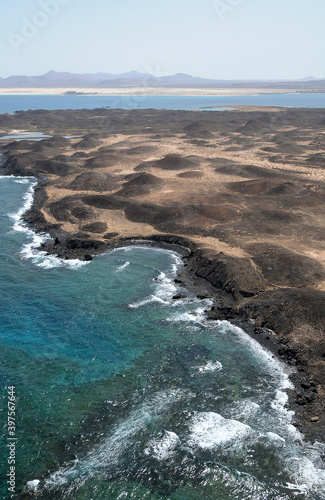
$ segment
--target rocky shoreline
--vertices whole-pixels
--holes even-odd
[[[322,418],[325,411],[324,399],[322,395],[321,380],[316,378],[308,365],[308,360],[299,349],[292,347],[290,341],[286,336],[290,331],[291,317],[276,319],[278,306],[277,298],[271,298],[265,305],[267,309],[273,308],[275,317],[265,314],[265,309],[261,306],[254,304],[254,314],[250,303],[240,306],[234,298],[231,292],[226,292],[227,284],[223,287],[217,287],[207,279],[201,277],[202,267],[197,265],[197,261],[202,257],[199,249],[192,247],[191,242],[166,235],[159,238],[131,239],[118,239],[105,245],[95,240],[78,241],[78,247],[74,247],[76,242],[68,237],[61,241],[54,231],[54,241],[43,244],[39,249],[63,258],[80,258],[84,260],[91,260],[95,256],[111,249],[131,245],[147,245],[155,247],[164,248],[178,252],[182,257],[185,267],[179,274],[175,280],[176,284],[193,292],[200,299],[209,298],[215,302],[211,309],[205,311],[207,319],[211,321],[226,320],[241,328],[272,354],[279,361],[285,364],[295,389],[287,391],[289,397],[287,407],[296,413],[292,422],[309,441],[324,441],[325,425]],[[280,322],[282,337],[276,334]],[[216,260],[210,264],[215,266]],[[239,285],[234,281],[234,287]]]
[[[323,110],[295,110],[255,112],[173,112],[146,110],[125,113],[117,110],[84,110],[77,112],[30,112],[0,116],[0,128],[5,125],[17,129],[32,122],[37,131],[61,133],[73,125],[83,132],[83,139],[66,139],[62,135],[40,141],[2,142],[5,160],[0,168],[2,174],[35,176],[38,180],[33,207],[23,216],[35,231],[49,233],[54,240],[42,244],[41,250],[66,258],[89,260],[108,249],[143,242],[179,251],[184,261],[184,268],[176,283],[194,291],[198,297],[211,297],[215,304],[206,313],[208,320],[228,320],[242,328],[288,366],[295,389],[289,391],[289,408],[295,411],[295,424],[310,441],[325,441],[325,290],[325,273],[322,258],[324,233],[322,211],[325,195],[325,183],[322,177],[325,121]],[[95,129],[89,134],[84,131],[91,125]]]

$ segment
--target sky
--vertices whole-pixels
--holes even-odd
[[[159,76],[183,73],[206,78],[223,79],[297,79],[309,76],[325,78],[325,0],[9,0],[0,0],[0,77],[4,78],[13,75],[42,75],[50,70],[83,73],[109,72],[117,74],[134,70]]]

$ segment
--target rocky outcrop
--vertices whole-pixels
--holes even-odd
[[[199,277],[205,279],[215,287],[227,291],[236,301],[246,297],[251,297],[256,295],[265,289],[265,284],[263,280],[257,273],[250,259],[246,258],[236,258],[220,253],[216,258],[210,258],[203,255],[199,250],[193,257],[191,264],[191,270]]]

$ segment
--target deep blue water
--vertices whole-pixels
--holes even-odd
[[[0,454],[2,499],[10,498],[6,482],[9,456],[7,418],[8,387],[14,386],[16,395],[16,499],[26,487],[33,497],[48,500],[115,500],[123,498],[164,500],[291,499],[325,499],[325,473],[321,456],[325,451],[323,444],[309,445],[292,425],[292,414],[285,408],[286,390],[290,385],[288,374],[272,356],[240,329],[226,322],[206,322],[203,311],[212,304],[207,300],[198,300],[187,291],[185,300],[176,301],[171,298],[179,291],[173,280],[182,264],[177,253],[146,247],[122,248],[95,258],[91,263],[66,262],[39,252],[34,248],[46,236],[37,236],[21,224],[20,217],[32,201],[33,180],[1,177],[0,182],[0,355],[2,448]]]
[[[174,109],[191,110],[210,109],[211,106],[217,106],[228,107],[239,105],[278,106],[282,107],[325,108],[325,94],[317,93],[310,94],[276,94],[241,96],[123,96],[65,96],[63,95],[55,96],[0,95],[0,113],[12,113],[18,110],[39,109],[46,109],[50,110],[61,109],[82,109],[105,108],[140,109],[151,108],[176,110]]]

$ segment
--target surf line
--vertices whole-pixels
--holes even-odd
[[[45,242],[52,239],[49,233],[42,232],[38,233],[30,227],[26,221],[24,221],[24,216],[33,206],[36,188],[38,184],[37,180],[33,177],[17,177],[7,176],[16,180],[14,182],[30,184],[27,191],[23,197],[23,205],[16,213],[8,214],[10,218],[14,220],[13,231],[21,233],[25,233],[29,241],[23,245],[22,249],[18,254],[24,260],[30,259],[37,266],[47,269],[64,266],[73,269],[77,269],[89,263],[78,259],[72,259],[66,260],[53,255],[48,255],[46,251],[39,250],[40,245]]]

